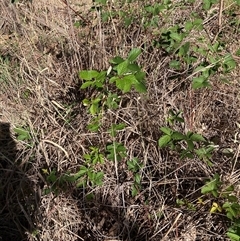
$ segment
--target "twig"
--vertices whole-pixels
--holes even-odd
[[[86,23],[92,23],[86,19],[83,17],[81,17],[83,16],[79,14],[79,12],[72,8],[67,1],[68,0],[61,0],[62,4],[63,3],[70,9],[78,16]]]
[[[221,31],[222,25],[222,15],[224,4],[224,0],[221,0],[220,3],[219,7],[218,22],[218,31],[215,37],[214,38],[213,43],[215,42],[218,36]]]

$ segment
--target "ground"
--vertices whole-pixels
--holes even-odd
[[[239,198],[239,140],[240,106],[239,91],[240,79],[239,62],[239,8],[234,1],[216,1],[208,10],[204,9],[202,1],[166,1],[161,5],[165,10],[149,14],[150,7],[162,1],[151,1],[147,4],[140,1],[103,1],[51,0],[13,1],[1,0],[0,7],[0,159],[0,237],[4,240],[103,240],[115,241],[126,240],[174,240],[178,241],[213,240],[228,240],[226,233],[231,224],[224,211],[210,212],[213,204],[222,205],[225,201],[223,196],[214,197],[200,190],[218,172],[224,187],[235,186],[231,194]],[[120,56],[125,59],[133,48],[141,49],[141,53],[137,61],[146,75],[146,94],[132,90],[125,94],[112,86],[107,91],[116,91],[121,100],[117,109],[103,111],[101,117],[102,125],[98,132],[91,132],[88,127],[92,117],[82,100],[97,97],[98,91],[90,88],[81,89],[84,80],[78,76],[81,70],[108,70],[112,57]],[[163,134],[160,127],[168,127],[185,134],[190,131],[199,134],[214,148],[211,158],[212,165],[196,156],[181,158],[178,149],[185,148],[182,143],[174,149],[159,146],[159,139]],[[104,173],[103,184],[93,186],[90,181],[85,187],[76,187],[76,183],[68,181],[61,183],[61,177],[77,173],[81,167],[86,166],[86,154],[90,153],[91,147],[97,147],[105,162],[94,165],[95,171]],[[217,63],[213,62],[206,66],[215,73],[209,77],[210,88],[193,89],[192,82],[196,74],[193,69],[207,61],[209,57],[219,57]],[[193,29],[176,48],[178,35],[170,34],[171,40],[166,30],[178,25],[180,33],[195,11],[203,21],[203,29]],[[122,156],[120,162],[114,161],[109,160],[107,146],[115,141],[126,147],[126,156]],[[195,47],[207,52],[205,58],[201,52],[194,52],[195,62],[186,64],[184,55],[179,55],[179,50],[188,41],[192,52]],[[225,57],[230,56],[236,67],[224,73],[224,65],[214,69]],[[168,121],[171,112],[180,113],[185,122],[172,124]],[[114,124],[124,123],[126,127],[113,136],[109,135],[108,129]],[[136,195],[132,195],[132,187],[138,173],[142,180]],[[138,172],[130,170],[128,160],[139,159]],[[212,53],[208,48],[217,42],[221,46]],[[180,68],[171,66],[173,59],[181,64]]]

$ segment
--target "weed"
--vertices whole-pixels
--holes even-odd
[[[212,179],[211,179],[202,187],[201,192],[205,195],[210,194],[214,197],[215,201],[212,204],[210,211],[210,213],[221,212],[225,212],[226,216],[231,222],[231,226],[228,230],[227,235],[231,240],[240,240],[239,224],[240,212],[240,206],[238,202],[238,199],[234,192],[234,186],[232,185],[225,187],[224,188],[224,183],[220,181],[220,176],[216,173]]]
[[[141,189],[141,178],[140,171],[144,165],[139,162],[138,158],[134,158],[131,160],[127,161],[128,169],[130,171],[133,173],[134,179],[133,177],[134,181],[132,187],[132,197],[134,197],[138,194]]]
[[[140,67],[136,62],[137,57],[141,54],[141,50],[136,48],[131,50],[131,51],[126,59],[124,59],[119,56],[115,57],[110,61],[111,65],[108,70],[104,71],[88,70],[84,70],[79,72],[79,77],[85,82],[81,85],[81,89],[92,88],[97,90],[98,92],[96,96],[89,99],[84,99],[83,102],[84,106],[88,107],[88,112],[94,117],[88,127],[92,131],[97,131],[101,125],[100,122],[101,116],[104,110],[111,109],[117,109],[122,96],[119,96],[117,89],[123,92],[123,94],[129,92],[133,88],[140,93],[144,93],[147,91],[145,83],[145,74]],[[115,88],[115,92],[110,91]]]
[[[168,127],[161,127],[160,129],[163,133],[163,134],[158,141],[158,145],[162,148],[167,146],[179,153],[181,158],[193,158],[196,156],[204,161],[210,166],[212,165],[211,160],[212,153],[214,149],[214,147],[208,143],[204,137],[202,135],[189,131],[185,134],[178,131],[176,131]],[[176,113],[176,114],[172,111],[169,112],[170,115],[167,120],[172,126],[175,122],[184,122],[183,118],[182,118],[178,116],[182,113],[180,112]]]

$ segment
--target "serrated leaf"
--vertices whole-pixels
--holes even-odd
[[[137,72],[141,71],[141,68],[136,64],[129,64],[128,67],[129,70],[133,72]]]
[[[177,140],[184,140],[185,139],[185,135],[184,135],[181,133],[176,131],[171,135],[172,139]]]
[[[131,62],[135,61],[137,58],[141,53],[141,49],[137,48],[133,48],[130,52],[128,56],[128,60]]]
[[[205,77],[201,76],[199,77],[197,77],[193,78],[192,84],[192,88],[195,89],[197,89],[205,87],[209,87],[211,86],[209,82],[207,81]]]
[[[84,83],[83,83],[80,88],[83,89],[87,88],[87,87],[91,86],[96,82],[94,81],[88,81]]]
[[[141,81],[136,81],[134,85],[134,86],[137,92],[138,91],[140,93],[146,93],[147,91],[147,89],[145,83],[144,83]]]
[[[170,34],[170,37],[176,41],[179,42],[181,42],[183,38],[182,34],[176,33],[175,34],[174,32]]]
[[[172,136],[166,135],[162,136],[158,141],[158,143],[159,147],[163,147],[167,146],[168,143],[172,140],[171,137]]]
[[[120,63],[117,67],[117,71],[118,75],[122,75],[127,73],[128,72],[128,68],[129,62],[128,60],[123,61],[125,62]]]
[[[116,84],[117,88],[118,88],[124,92],[122,93],[125,93],[130,91],[132,86],[136,81],[136,79],[134,75],[127,75],[121,78],[116,79]]]
[[[115,64],[119,64],[125,61],[124,60],[122,57],[118,56],[117,56],[110,60],[110,63]]]
[[[206,141],[204,137],[202,135],[194,133],[194,134],[191,135],[190,138],[192,141],[201,142],[199,141],[205,142]]]
[[[96,77],[98,77],[96,76],[100,73],[98,71],[94,70],[84,70],[79,72],[79,77],[84,80],[91,80]]]
[[[86,174],[88,170],[87,167],[83,166],[81,167],[80,168],[80,169],[74,176],[76,179]]]
[[[168,135],[171,135],[173,132],[173,130],[167,127],[161,127],[160,130],[164,133]]]
[[[194,145],[192,141],[193,140],[185,140],[187,141],[188,148],[191,152],[194,148]]]
[[[135,76],[138,81],[145,82],[146,73],[141,71],[140,71],[136,73]]]

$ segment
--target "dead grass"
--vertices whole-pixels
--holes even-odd
[[[86,240],[179,240],[191,241],[198,240],[226,240],[225,235],[227,225],[223,215],[211,215],[209,211],[211,204],[211,200],[205,205],[198,204],[198,198],[202,196],[200,190],[206,179],[218,172],[238,188],[238,169],[239,143],[234,141],[234,136],[240,131],[235,123],[240,122],[239,79],[239,66],[229,77],[230,84],[223,84],[217,76],[211,89],[192,91],[187,76],[183,71],[173,80],[174,73],[167,67],[171,57],[161,49],[152,48],[152,42],[159,34],[154,35],[151,29],[143,29],[137,22],[126,29],[121,20],[112,18],[106,23],[102,22],[100,14],[96,11],[90,11],[91,0],[80,6],[77,1],[54,0],[22,1],[12,4],[5,0],[0,2],[0,62],[0,117],[1,123],[9,123],[0,133],[1,160],[0,167],[0,211],[0,237],[4,240]],[[126,56],[132,47],[142,47],[143,53],[140,58],[141,65],[147,73],[148,96],[139,98],[135,93],[125,95],[119,110],[107,113],[103,118],[103,126],[107,128],[112,123],[124,122],[128,128],[117,137],[127,148],[129,158],[138,157],[144,164],[142,171],[143,189],[135,198],[131,198],[132,173],[128,171],[125,161],[116,166],[112,163],[106,162],[102,169],[105,173],[104,185],[91,190],[77,190],[71,185],[57,196],[53,194],[43,196],[43,190],[47,185],[43,169],[51,170],[56,169],[59,174],[69,172],[74,173],[84,161],[83,154],[87,153],[89,146],[97,145],[103,150],[108,138],[105,128],[98,134],[89,133],[86,126],[90,118],[81,102],[85,98],[92,94],[79,89],[81,84],[77,74],[80,69],[107,69],[109,59],[117,55]],[[183,111],[186,124],[175,127],[182,131],[192,130],[202,134],[210,140],[214,140],[219,147],[213,157],[213,168],[198,160],[182,160],[175,154],[157,147],[157,141],[161,134],[159,128],[167,124],[165,120],[170,109]],[[234,53],[239,46],[237,30],[229,25],[227,19],[223,19],[223,38],[226,42],[227,50],[235,56],[239,64],[239,59]],[[183,16],[187,17],[190,11],[200,11],[200,5],[196,4],[182,9],[178,6],[166,17],[172,21],[162,21],[160,27],[172,25],[181,22]],[[32,138],[30,145],[15,139],[13,127],[29,127]],[[213,27],[217,18],[217,13],[213,16],[205,16],[206,28],[203,35],[214,36]],[[177,207],[176,199],[186,199],[195,205],[196,210],[186,207]],[[126,4],[121,7],[130,10],[140,9],[140,3]],[[232,148],[234,157],[226,157],[220,151],[225,148]],[[85,21],[84,26],[79,28],[74,27],[74,21]],[[87,201],[86,196],[89,192],[95,194],[93,201]],[[110,9],[117,6],[113,2],[108,5]]]

